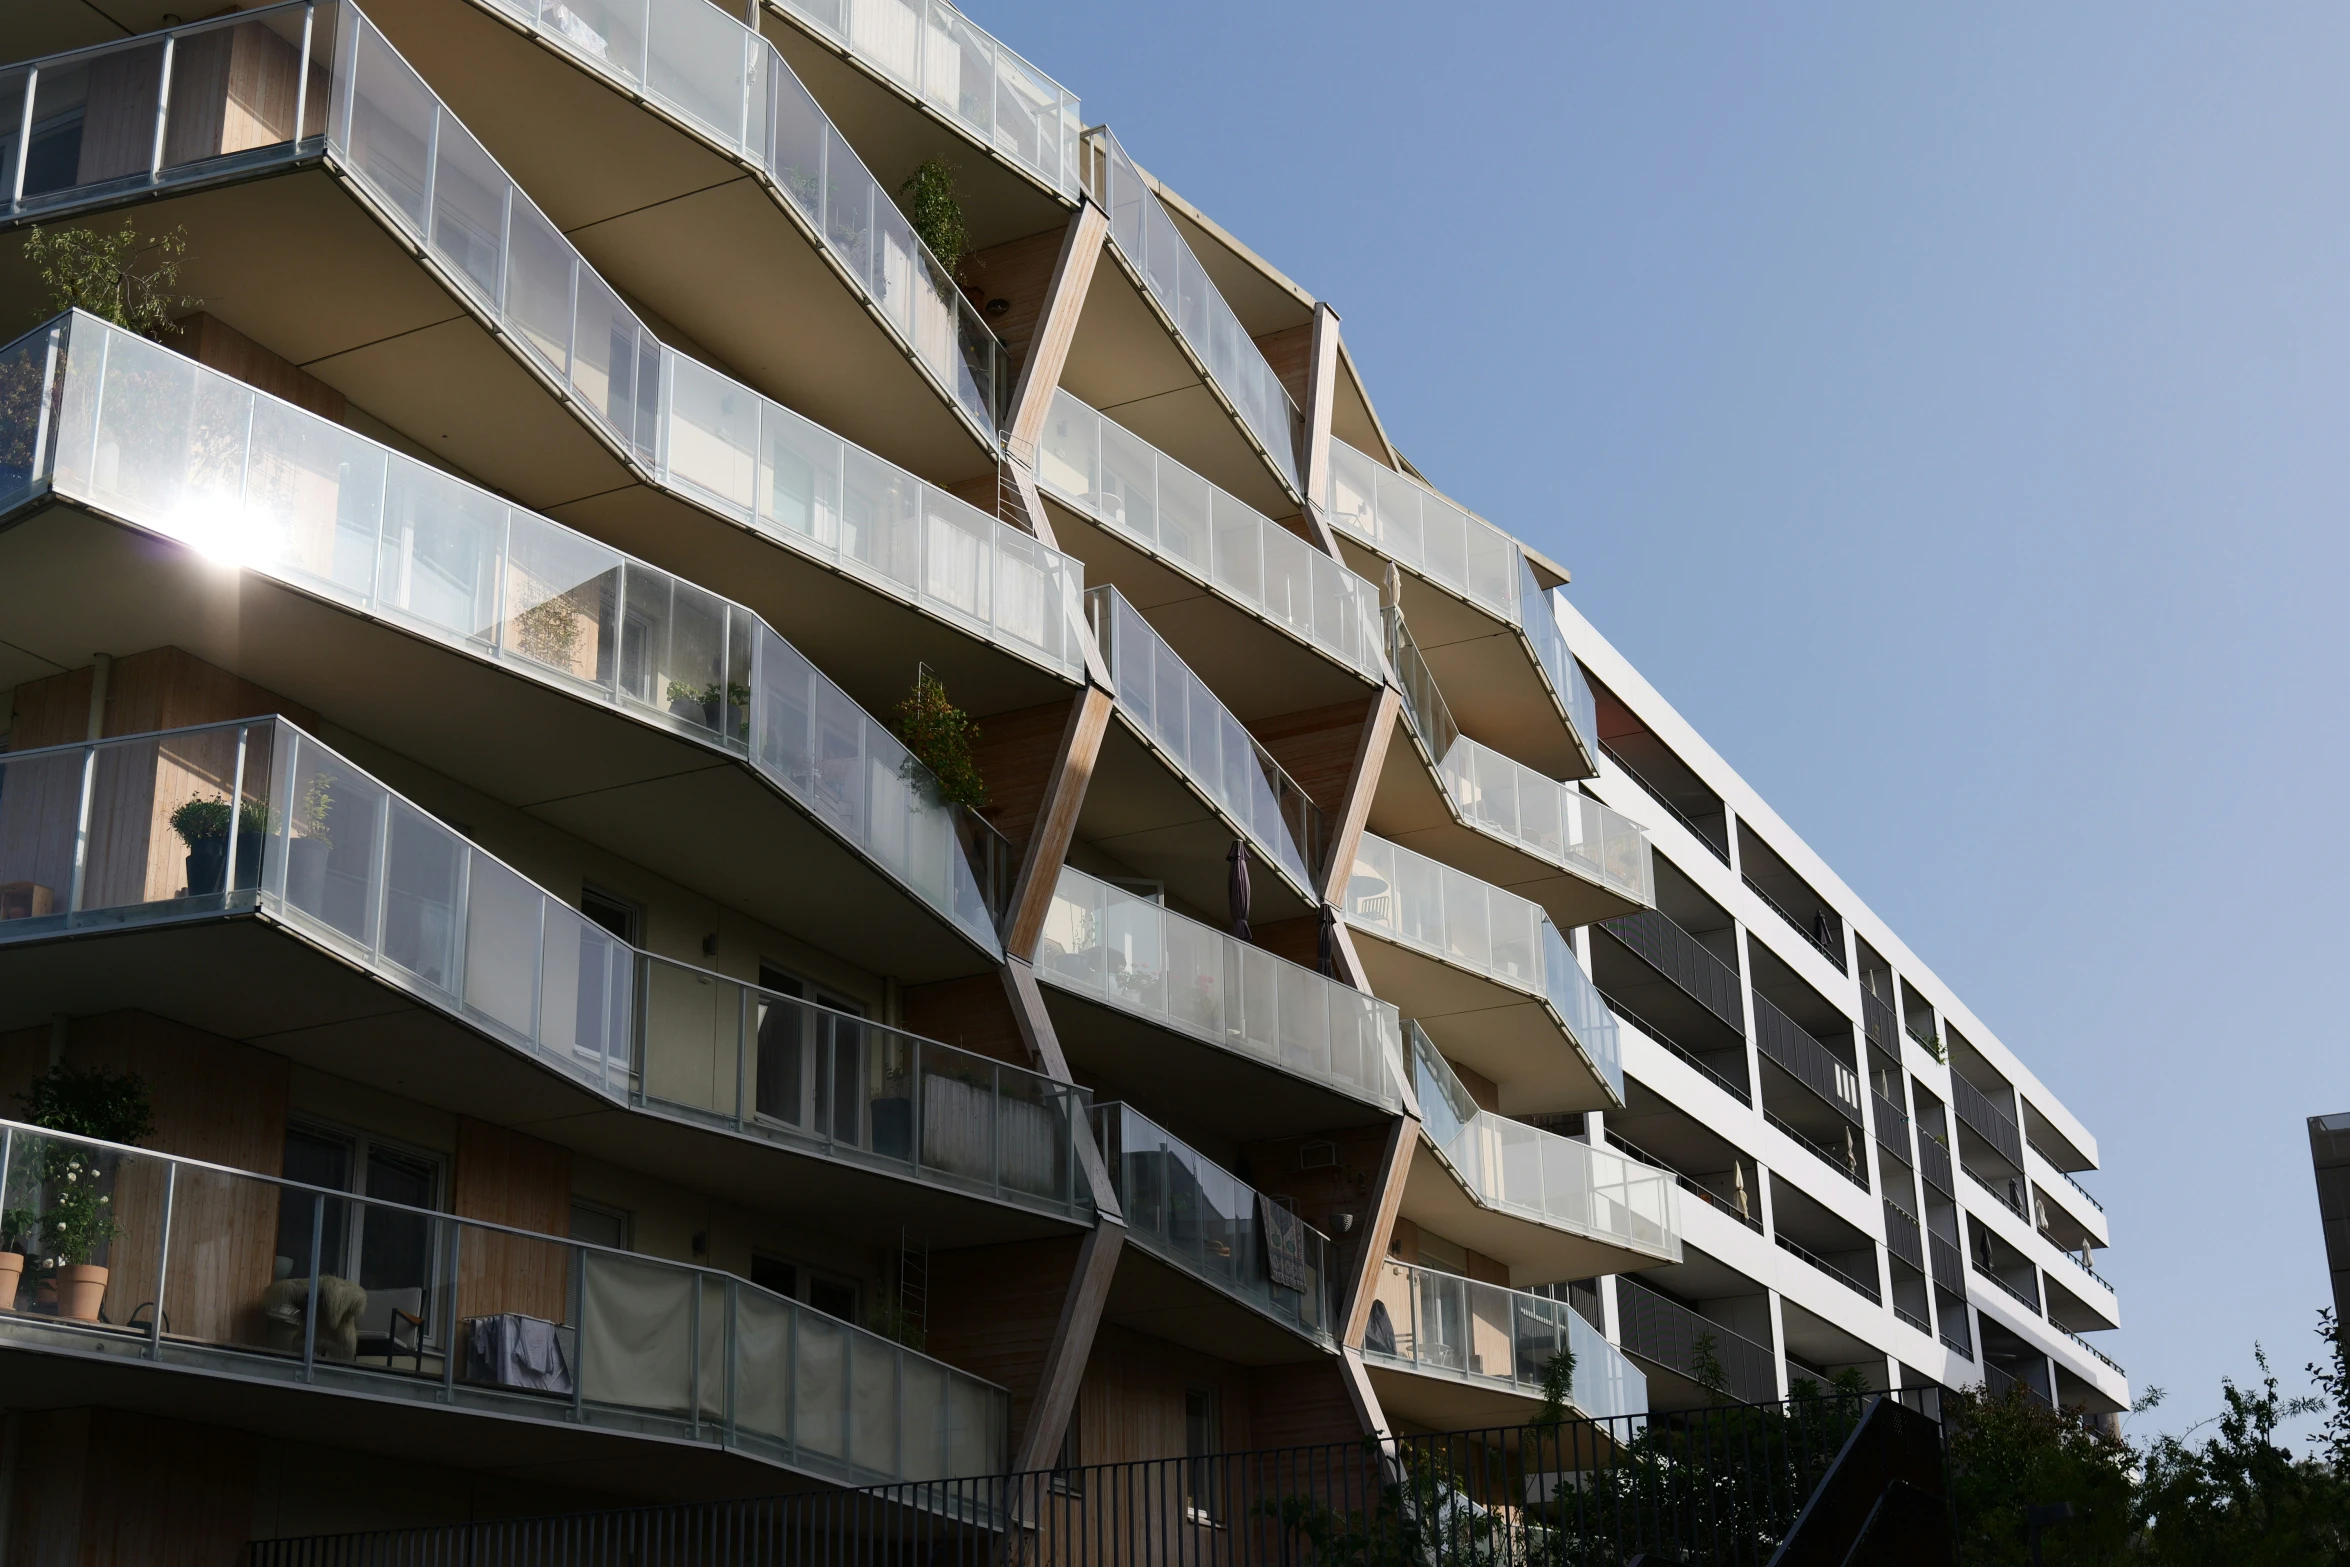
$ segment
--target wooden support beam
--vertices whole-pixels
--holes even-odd
[[[1336,400],[1341,318],[1325,303],[1316,303],[1308,365],[1308,394],[1305,411],[1307,435],[1302,478],[1305,516],[1311,541],[1334,558],[1341,558],[1334,534],[1323,514],[1320,497],[1325,493],[1331,455],[1333,406]]]
[[[1356,756],[1344,796],[1332,818],[1326,863],[1320,868],[1323,901],[1343,907],[1348,877],[1363,834],[1396,726],[1403,721],[1400,692],[1392,685],[1383,687],[1359,736]]]
[[[1400,1115],[1390,1127],[1387,1148],[1371,1211],[1365,1216],[1365,1232],[1342,1314],[1344,1330],[1339,1340],[1343,1348],[1360,1350],[1374,1296],[1377,1273],[1385,1260],[1422,1126],[1416,1116]]]
[[[1004,988],[1018,1029],[1036,1068],[1059,1083],[1075,1083],[1030,963],[1012,958],[1002,970]],[[1102,1154],[1089,1126],[1081,1129],[1077,1144],[1078,1161],[1090,1186],[1098,1212],[1122,1220],[1122,1210]]]
[[[1375,1389],[1369,1380],[1359,1348],[1349,1346],[1341,1349],[1339,1369],[1346,1391],[1360,1421],[1364,1436],[1385,1440],[1391,1435]]]
[[[1082,1245],[1027,1423],[1016,1446],[1015,1472],[1049,1470],[1058,1458],[1083,1379],[1126,1235],[1124,1223],[1104,1213]]]
[[[1073,840],[1079,813],[1111,719],[1113,704],[1108,691],[1091,685],[1073,701],[1060,750],[1060,760],[1050,780],[1014,886],[1003,940],[1007,958],[1032,961],[1063,861]]]
[[[1108,217],[1102,208],[1088,199],[1070,221],[1039,320],[1031,337],[1013,393],[1005,440],[1006,451],[1018,466],[1033,467],[1036,450],[1073,341],[1107,234]]]

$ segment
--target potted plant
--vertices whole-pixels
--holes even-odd
[[[333,846],[329,818],[335,800],[326,776],[312,775],[294,811],[292,825],[295,830],[287,844],[287,899],[295,906],[313,914],[324,914],[326,879]]]
[[[749,687],[738,683],[713,683],[697,688],[676,680],[667,684],[668,708],[673,715],[700,723],[714,732],[726,734],[725,708],[746,709],[750,700]],[[747,723],[737,725],[741,733],[747,733]]]
[[[231,809],[225,798],[217,795],[191,798],[173,811],[168,822],[188,849],[186,895],[192,897],[214,896],[224,891]],[[270,828],[268,809],[260,801],[247,800],[238,813],[237,887],[257,886],[262,844]]]
[[[29,1210],[20,1208],[0,1208],[0,1311],[13,1311],[18,1297],[26,1259],[24,1253],[25,1237],[32,1225],[34,1216]]]
[[[47,1273],[45,1287],[54,1294],[58,1313],[71,1320],[97,1321],[110,1270],[96,1259],[123,1230],[113,1213],[111,1186],[116,1153],[80,1141],[46,1140],[40,1145],[31,1165],[38,1182],[39,1212],[26,1229],[38,1228],[38,1263]],[[25,1121],[46,1130],[109,1143],[134,1143],[153,1132],[152,1108],[144,1081],[132,1074],[58,1064],[18,1098]]]

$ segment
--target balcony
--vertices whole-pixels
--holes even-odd
[[[1405,695],[1405,709],[1422,767],[1402,758],[1383,769],[1368,820],[1384,836],[1538,903],[1557,926],[1568,929],[1654,905],[1654,872],[1646,829],[1593,799],[1454,730],[1448,710],[1399,611],[1388,613],[1390,656]]]
[[[1329,483],[1319,501],[1357,570],[1379,576],[1390,559],[1407,571],[1403,608],[1462,728],[1554,777],[1576,779],[1597,775],[1596,698],[1558,628],[1550,603],[1516,539],[1442,495],[1334,438]]]
[[[1927,1267],[1922,1239],[1922,1230],[1917,1218],[1889,1197],[1883,1199],[1887,1249],[1896,1257],[1922,1272]]]
[[[1928,1133],[1919,1136],[1916,1141],[1919,1158],[1919,1170],[1927,1185],[1947,1199],[1956,1200],[1955,1179],[1949,1150],[1940,1139]]]
[[[1394,1006],[1066,865],[1062,867],[1036,962],[1065,1052],[1079,1069],[1120,1083],[1170,1114],[1205,1117],[1245,1141],[1373,1122],[1400,1109],[1400,1026]],[[1210,1048],[1173,1049],[1169,1033]]]
[[[1907,1164],[1913,1159],[1911,1130],[1908,1115],[1888,1097],[1872,1088],[1871,1092],[1874,1135],[1879,1145]]]
[[[1194,663],[1230,677],[1212,682],[1225,691],[1248,691],[1265,712],[1295,711],[1362,696],[1361,681],[1381,686],[1387,679],[1379,588],[1063,390],[1056,395],[1038,455],[1037,476],[1043,493],[1094,524],[1125,549],[1099,543],[1087,557],[1095,581],[1116,581],[1126,596],[1153,608],[1155,622],[1184,637]],[[1333,681],[1321,669],[1298,671],[1280,647],[1261,637],[1234,637],[1235,618],[1204,613],[1199,587],[1353,677]]]
[[[1091,1198],[1076,1170],[1086,1094],[1038,1074],[634,949],[285,719],[259,719],[0,756],[0,884],[18,889],[0,923],[0,1027],[20,1027],[52,1014],[135,1006],[271,1050],[308,1066],[536,1134],[697,1187],[728,1179],[789,1187],[809,1200],[1012,1237],[1063,1232],[1018,1213],[1085,1224]],[[211,833],[186,826],[214,801]]]
[[[1280,1213],[1253,1188],[1124,1103],[1097,1106],[1096,1127],[1126,1221],[1128,1244],[1171,1266],[1180,1278],[1126,1271],[1113,1285],[1107,1313],[1123,1325],[1249,1365],[1302,1359],[1334,1346],[1335,1294],[1328,1239],[1292,1214]],[[1235,1300],[1270,1325],[1240,1325],[1216,1303]]]
[[[869,660],[886,643],[970,683],[1006,684],[1001,706],[1033,705],[1083,679],[1082,570],[1004,523],[661,344],[375,30],[350,6],[269,8],[28,68],[68,97],[106,62],[121,72],[167,43],[285,58],[288,77],[304,85],[304,136],[291,124],[250,128],[252,137],[280,136],[229,156],[195,157],[118,179],[57,184],[20,203],[19,219],[167,196],[157,221],[185,222],[198,260],[183,281],[393,427],[433,445],[435,454],[542,512],[596,496],[590,512],[599,535],[703,580],[740,584],[769,614],[801,617],[819,595],[855,612],[814,627],[828,653]],[[1029,666],[966,672],[966,638]],[[167,131],[176,110],[194,125],[218,123],[211,97],[162,106]],[[275,176],[262,188],[219,189],[220,181]],[[205,270],[205,255],[239,257],[235,270]],[[700,0],[673,0],[741,31]],[[308,66],[292,78],[308,18]],[[902,659],[892,659],[886,689],[903,686]],[[734,530],[696,526],[699,514],[717,514]]]
[[[1549,1113],[1621,1105],[1624,1081],[1614,1020],[1569,946],[1536,904],[1367,833],[1362,836],[1346,891],[1344,913],[1352,929],[1377,939],[1356,944],[1375,991],[1427,1026],[1450,1055],[1497,1084],[1505,1114]]]
[[[1563,1348],[1572,1354],[1571,1413],[1602,1419],[1641,1414],[1649,1407],[1645,1375],[1565,1302],[1390,1259],[1382,1261],[1362,1354],[1384,1410],[1436,1431],[1523,1424],[1540,1404],[1546,1367]]]
[[[1406,1024],[1424,1138],[1434,1159],[1414,1158],[1401,1212],[1422,1226],[1508,1265],[1514,1281],[1528,1284],[1608,1274],[1682,1259],[1676,1187],[1670,1174],[1598,1147],[1478,1108],[1448,1062],[1417,1023]]]
[[[1750,992],[1755,1024],[1755,1043],[1762,1056],[1776,1064],[1856,1128],[1862,1124],[1859,1083],[1856,1073],[1802,1026],[1789,1017],[1758,990]]]
[[[79,313],[0,350],[0,377],[20,390],[14,435],[29,462],[0,476],[0,500],[22,519],[1,536],[0,611],[17,643],[73,668],[89,646],[178,646],[294,700],[316,703],[375,740],[503,800],[540,802],[533,814],[791,929],[825,929],[836,948],[905,979],[971,971],[1001,955],[993,923],[1010,864],[1006,845],[975,817],[940,803],[928,771],[828,678],[750,611],[407,457]],[[121,590],[94,604],[81,585],[95,579]]]
[[[215,1416],[302,1438],[500,1470],[599,1459],[616,1474],[683,1447],[853,1486],[1002,1470],[1007,1460],[1008,1394],[952,1367],[725,1273],[2,1122],[0,1164],[30,1264],[0,1314],[0,1352],[17,1395],[181,1413],[196,1399]],[[45,1256],[85,1254],[103,1269],[103,1297],[83,1317]],[[83,1242],[97,1226],[74,1186],[93,1180],[116,1230],[110,1240]]]
[[[1781,1233],[1773,1237],[1778,1246],[1819,1272],[1834,1280],[1874,1304],[1883,1304],[1880,1289],[1874,1280],[1865,1280],[1845,1266],[1829,1259]]]
[[[1927,1249],[1930,1262],[1930,1275],[1936,1286],[1963,1299],[1965,1295],[1965,1268],[1956,1242],[1930,1229],[1926,1232]]]
[[[868,74],[1040,186],[1072,204],[1081,199],[1080,145],[1083,123],[1078,98],[942,0],[768,0],[768,4]]]
[[[1961,1125],[1974,1131],[2017,1171],[2024,1169],[2023,1142],[2015,1121],[2000,1105],[1954,1070],[1950,1075],[1953,1108]]]
[[[1115,587],[1089,589],[1087,603],[1127,731],[1157,762],[1106,746],[1096,776],[1111,788],[1090,790],[1078,835],[1162,880],[1194,906],[1212,908],[1227,904],[1227,853],[1236,832],[1246,838],[1257,862],[1275,873],[1271,885],[1252,884],[1252,920],[1267,921],[1300,916],[1320,906],[1318,869],[1326,847],[1324,818],[1319,807]]]
[[[1085,133],[1083,158],[1087,190],[1108,214],[1114,255],[1184,351],[1216,400],[1235,421],[1278,484],[1293,499],[1302,494],[1298,455],[1303,436],[1303,417],[1280,380],[1213,281],[1152,188],[1105,125]]]
[[[1745,1403],[1766,1403],[1779,1397],[1777,1355],[1769,1348],[1626,1276],[1616,1280],[1619,1333],[1624,1349],[1689,1386],[1679,1390]],[[1707,1340],[1713,1366],[1699,1365],[1700,1340]],[[1651,1393],[1665,1392],[1652,1378]]]
[[[909,464],[955,479],[977,474],[992,455],[1011,386],[1007,354],[992,330],[800,78],[744,15],[695,0],[370,0],[370,16],[531,191],[559,229],[594,254],[607,276],[690,339],[727,345],[728,358],[761,384]],[[386,186],[448,207],[420,177],[431,145],[397,99],[362,99],[379,116],[372,143],[407,183]],[[482,226],[495,241],[496,209],[480,208]]]
[[[1864,979],[1861,994],[1861,1008],[1864,1034],[1869,1043],[1896,1060],[1900,1058],[1900,1030],[1892,1003],[1877,994]]]

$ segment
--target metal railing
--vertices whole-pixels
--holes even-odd
[[[1431,763],[1440,763],[1460,737],[1458,725],[1413,634],[1409,629],[1400,603],[1384,607],[1385,644],[1389,663],[1396,677],[1405,715]]]
[[[1726,866],[1731,862],[1728,848],[1673,802],[1666,793],[1623,757],[1615,747],[1603,740],[1598,742],[1600,752]]]
[[[1108,214],[1110,235],[1120,256],[1141,280],[1146,294],[1170,324],[1294,494],[1303,490],[1298,466],[1305,421],[1281,380],[1224,298],[1157,195],[1105,125],[1084,132],[1086,188]]]
[[[1878,1143],[1907,1162],[1913,1157],[1911,1150],[1910,1119],[1907,1113],[1882,1093],[1872,1088],[1875,1136]]]
[[[1898,1058],[1899,1054],[1898,1043],[1900,1030],[1892,1004],[1869,987],[1864,978],[1861,988],[1861,1011],[1865,1037],[1884,1051]]]
[[[1523,549],[1512,536],[1409,475],[1393,470],[1334,436],[1331,443],[1329,476],[1320,500],[1331,525],[1364,542],[1447,591],[1517,627],[1560,713],[1573,731],[1590,773],[1596,773],[1599,748],[1595,698],[1586,676],[1565,643],[1548,595],[1535,577]]]
[[[1076,1166],[1089,1095],[1037,1073],[633,948],[286,720],[261,718],[0,755],[7,831],[0,833],[0,881],[24,892],[0,913],[0,943],[259,912],[443,1015],[609,1102],[807,1153],[1082,1221],[1092,1203]]]
[[[1919,1170],[1926,1182],[1947,1197],[1955,1199],[1956,1193],[1951,1154],[1942,1141],[1921,1128],[1915,1143],[1919,1158]]]
[[[1918,1219],[1889,1197],[1882,1198],[1888,1249],[1892,1254],[1921,1271],[1927,1266],[1921,1237],[1922,1230]]]
[[[1967,1178],[1995,1199],[2003,1208],[2030,1223],[2032,1219],[2027,1199],[2023,1196],[2021,1178],[2009,1177],[2009,1190],[2003,1191],[1991,1181],[1961,1164]]]
[[[1739,999],[1740,980],[1737,969],[1714,954],[1661,910],[1650,908],[1602,921],[1599,927],[1743,1038],[1747,1032],[1745,1014]]]
[[[1665,1262],[1681,1261],[1682,1245],[1674,1183],[1668,1172],[1650,1168],[1616,1153],[1478,1108],[1443,1055],[1415,1021],[1405,1025],[1421,1114],[1421,1134],[1474,1201],[1486,1208],[1512,1213],[1542,1225],[1615,1245]]]
[[[1402,1031],[1395,1006],[1076,869],[1062,866],[1035,963],[1039,978],[1223,1048],[1389,1111],[1401,1106]]]
[[[1773,1237],[1777,1245],[1815,1269],[1833,1278],[1875,1304],[1882,1304],[1881,1292],[1873,1281],[1865,1281],[1840,1266],[1783,1234],[1778,1234]]]
[[[1378,684],[1387,681],[1379,587],[1063,390],[1056,393],[1038,453],[1036,476],[1043,492],[1073,507],[1148,554]]]
[[[255,1542],[250,1567],[421,1567],[504,1561],[601,1567],[747,1567],[778,1562],[910,1561],[941,1567],[989,1567],[1011,1558],[1047,1567],[1213,1562],[1222,1567],[1289,1567],[1308,1561],[1412,1562],[1427,1567],[1611,1567],[1636,1559],[1757,1567],[1771,1561],[1869,1417],[1903,1453],[1870,1447],[1863,1466],[1915,1476],[1940,1519],[1940,1430],[1929,1390],[1880,1394],[1816,1394],[1782,1401],[1444,1433],[1239,1453],[1212,1453],[850,1491],[833,1490]],[[1936,1548],[1925,1544],[1903,1559],[1933,1560]]]
[[[1361,835],[1345,894],[1344,914],[1349,924],[1540,999],[1591,1070],[1620,1104],[1625,1090],[1615,1021],[1571,948],[1539,905],[1452,867],[1367,833]]]
[[[1983,1364],[1985,1389],[1995,1397],[2004,1398],[2019,1392],[2026,1401],[2043,1409],[2054,1409],[2054,1402],[2036,1386],[2026,1379],[2015,1376],[1987,1359]]]
[[[847,56],[1072,202],[1081,196],[1079,148],[1083,125],[1078,98],[985,31],[946,0],[767,0]]]
[[[1889,1304],[1896,1318],[1921,1333],[1931,1333],[1931,1325],[1925,1317],[1911,1311],[1896,1298]]]
[[[1127,1104],[1111,1103],[1095,1107],[1095,1124],[1128,1229],[1126,1239],[1318,1344],[1331,1345],[1334,1319],[1334,1285],[1328,1238]]]
[[[2020,1172],[2024,1167],[2023,1143],[2015,1121],[1990,1097],[1954,1069],[1950,1075],[1953,1107],[1960,1121],[1981,1135]]]
[[[1711,1207],[1760,1234],[1764,1229],[1759,1213],[1751,1211],[1752,1203],[1742,1209],[1737,1197],[1717,1192],[1669,1161],[1655,1154],[1610,1128],[1606,1133],[1607,1143],[1639,1162],[1670,1173],[1681,1190],[1695,1196]]]
[[[1104,584],[1087,591],[1086,600],[1097,640],[1115,685],[1118,710],[1198,788],[1274,867],[1284,871],[1308,902],[1319,902],[1316,876],[1326,848],[1326,821],[1320,808],[1113,585]]]
[[[2069,1172],[2065,1171],[2051,1163],[2050,1168],[2054,1169],[2079,1195],[2101,1214],[2105,1212],[2104,1205],[2097,1199]]]
[[[1856,1073],[1810,1032],[1790,1018],[1757,989],[1750,989],[1757,1049],[1857,1127],[1862,1121],[1859,1081]]]
[[[1386,1365],[1539,1398],[1551,1363],[1563,1349],[1573,1356],[1568,1398],[1577,1414],[1602,1419],[1625,1417],[1647,1408],[1646,1376],[1566,1302],[1387,1258],[1375,1279],[1362,1357],[1371,1366]]]
[[[2113,1284],[2107,1280],[2083,1257],[2065,1248],[2043,1229],[2039,1232],[2053,1244],[2058,1253],[2074,1268],[2096,1282],[2110,1294],[2117,1293]]]
[[[70,167],[80,111],[75,98],[95,63],[134,74],[147,53],[228,47],[283,87],[222,115],[225,74],[208,69],[177,72],[162,109],[171,147],[182,119],[198,137],[215,137],[224,123],[255,143],[229,155],[198,155],[135,176],[132,187],[174,186],[320,154],[410,246],[649,481],[756,530],[764,537],[1073,678],[1084,678],[1079,566],[1033,538],[661,343],[354,6],[328,3],[266,8],[32,64],[36,98],[63,95],[44,166]],[[744,50],[768,60],[772,49],[726,13],[696,0],[658,0],[676,35],[651,36],[602,17],[614,47],[653,54],[654,94],[675,93],[684,123],[736,122],[705,99],[745,90]],[[957,327],[930,322],[929,309],[969,312],[958,290],[900,278],[911,233],[884,194],[856,197],[881,213],[852,239],[857,276],[882,266],[890,320],[914,309],[912,349],[990,440],[1001,379],[990,369],[984,390],[959,357]],[[591,63],[585,40],[604,38],[583,6],[544,0],[493,0],[521,20],[543,3],[541,36]],[[822,121],[797,84],[777,58],[766,76],[778,96],[743,123],[800,127],[801,139],[839,138]],[[19,204],[30,211],[121,197],[123,183],[58,172],[61,183]],[[824,203],[851,203],[846,170],[815,145],[810,221],[832,233]],[[305,116],[301,138],[270,114],[298,101]],[[0,103],[11,99],[13,73],[0,70]],[[13,135],[0,137],[0,159],[13,159]]]
[[[0,506],[38,484],[151,532],[452,649],[737,758],[989,954],[1000,953],[994,908],[963,845],[965,834],[926,765],[751,610],[79,311],[0,349],[0,445],[22,454],[22,468],[0,461]]]
[[[1926,1234],[1927,1250],[1931,1265],[1930,1276],[1936,1285],[1963,1297],[1966,1270],[1958,1246],[1950,1239],[1928,1228]]]
[[[1764,1112],[1765,1122],[1791,1139],[1829,1168],[1842,1175],[1865,1192],[1871,1189],[1870,1177],[1865,1162],[1852,1146],[1838,1151],[1819,1141],[1784,1118],[1766,1108]]]
[[[1617,999],[1602,992],[1602,998],[1620,1024],[1629,1024],[1741,1103],[1751,1105],[1751,1093],[1745,1082],[1732,1080],[1658,1026],[1622,1005]],[[1743,1049],[1739,1053],[1743,1064]]]
[[[1848,972],[1848,961],[1842,945],[1843,923],[1839,916],[1822,904],[1816,912],[1812,923],[1807,925],[1781,903],[1749,874],[1742,873],[1741,879],[1751,892],[1778,915],[1783,922],[1823,955],[1841,972]]]
[[[1768,1402],[1778,1391],[1777,1356],[1766,1346],[1707,1318],[1629,1276],[1619,1275],[1616,1280],[1619,1335],[1625,1350],[1658,1363],[1702,1385],[1719,1381],[1712,1389],[1742,1402]],[[1699,1364],[1701,1347],[1712,1355],[1712,1366]]]
[[[2091,1344],[2076,1331],[2059,1327],[2059,1331],[2071,1342],[2119,1375],[2126,1377],[2128,1373],[2118,1362]]]
[[[535,1424],[721,1448],[847,1484],[925,1479],[1005,1464],[1009,1395],[957,1369],[736,1277],[704,1268],[12,1123],[0,1123],[0,1189],[29,1260],[0,1316],[0,1341],[27,1350],[309,1386],[327,1392],[482,1412],[515,1435]]]
[[[1971,1263],[1974,1272],[1985,1278],[2025,1308],[2036,1318],[2043,1317],[2043,1308],[2035,1294],[2028,1294],[2019,1286],[2011,1282],[1979,1258],[1972,1258]],[[2037,1271],[2034,1270],[2035,1287],[2037,1282]]]

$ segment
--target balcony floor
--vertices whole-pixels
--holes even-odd
[[[1422,1227],[1508,1266],[1511,1286],[1519,1288],[1659,1266],[1662,1259],[1612,1240],[1560,1228],[1513,1210],[1489,1208],[1472,1195],[1448,1166],[1423,1139],[1414,1150],[1400,1213]]]
[[[1104,1313],[1104,1320],[1238,1365],[1261,1366],[1335,1359],[1336,1349],[1317,1342],[1186,1269],[1149,1251],[1144,1242],[1129,1235],[1120,1253]]]
[[[1391,940],[1378,930],[1350,920],[1355,948],[1376,995],[1395,1004],[1405,1017],[1416,1019],[1447,1056],[1495,1082],[1501,1113],[1513,1115],[1599,1110],[1616,1107],[1611,1086],[1588,1062],[1545,1003],[1523,989]]]

